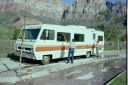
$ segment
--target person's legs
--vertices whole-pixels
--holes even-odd
[[[96,55],[97,59],[99,56],[98,52],[98,48],[96,46]]]
[[[69,49],[67,62],[68,64],[70,61],[71,53],[71,49]]]
[[[71,62],[73,65],[74,55],[74,49],[71,53]]]

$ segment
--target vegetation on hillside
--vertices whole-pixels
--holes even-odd
[[[17,39],[20,32],[20,29],[16,28],[14,28],[13,39],[16,40]]]
[[[0,39],[4,39],[13,40],[17,39],[18,36],[20,31],[20,28],[16,26],[12,25],[6,25],[0,24]]]
[[[65,18],[64,20],[55,20],[51,18],[48,17],[50,16],[35,16],[31,14],[27,14],[26,17],[29,18],[30,18],[41,21],[44,25],[44,23],[53,24],[70,25],[82,25],[88,27],[92,27],[98,30],[104,31],[105,35],[105,39],[108,41],[112,41],[121,40],[125,41],[126,39],[126,29],[125,29],[127,24],[125,23],[127,22],[126,15],[124,14],[119,16],[119,14],[118,16],[116,12],[117,11],[113,12],[111,7],[106,5],[108,8],[106,10],[102,10],[97,13],[96,15],[91,17],[92,18],[74,18],[70,19],[70,20]],[[20,12],[16,14],[17,13],[0,13],[0,38],[7,39],[16,39],[18,35],[20,30],[19,28],[21,28],[20,26],[16,26],[15,24],[19,18],[20,17],[25,15],[23,10],[20,10],[22,11],[18,11]]]
[[[122,41],[126,40],[126,25],[124,25],[126,17],[125,16],[121,16],[116,18],[118,20],[116,20],[117,22],[115,23],[115,19],[112,20],[114,21],[104,21],[99,23],[98,21],[99,24],[97,24],[97,20],[95,19],[96,20],[92,23],[96,23],[94,24],[93,24],[95,29],[99,30],[104,31],[105,35],[105,39],[111,41],[120,40],[124,40]],[[11,25],[7,24],[9,25],[1,24],[0,27],[0,38],[11,39],[16,39],[18,35],[21,27],[15,26],[13,24]],[[72,25],[70,24],[78,25],[82,25],[89,27],[89,22],[84,19],[83,20],[77,19],[73,19],[68,21],[63,21],[59,23],[58,22],[50,23],[53,24],[58,24],[56,23],[63,25]],[[49,23],[53,20],[51,20],[49,19],[46,23],[50,22]],[[37,19],[38,19],[37,15],[36,18]],[[88,26],[86,25],[88,24]]]

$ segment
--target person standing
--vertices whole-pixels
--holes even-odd
[[[75,40],[73,38],[72,41],[69,42],[69,49],[67,62],[68,64],[71,60],[72,65],[73,64],[74,56],[74,51],[76,47],[75,44]]]
[[[98,51],[99,45],[99,41],[97,41],[96,46],[96,53],[97,59],[99,56],[99,52]]]

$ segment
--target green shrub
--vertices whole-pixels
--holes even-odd
[[[120,40],[122,41],[126,41],[126,36],[128,35],[124,34],[121,38]]]
[[[16,40],[17,39],[20,32],[20,29],[16,28],[15,27],[13,35],[13,39]]]

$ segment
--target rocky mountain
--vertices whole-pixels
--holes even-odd
[[[24,18],[25,15],[30,21],[30,18],[34,18],[31,20],[38,19],[40,22],[45,23],[47,21],[47,23],[51,23],[47,20],[49,20],[52,22],[56,21],[59,22],[62,20],[80,19],[86,18],[86,20],[90,20],[100,11],[108,9],[108,8],[114,10],[118,11],[118,10],[120,7],[120,3],[117,3],[113,4],[110,8],[111,3],[109,1],[105,2],[104,0],[75,0],[73,4],[66,4],[61,1],[63,0],[0,0],[0,14],[7,14],[7,16],[10,16],[8,21],[8,18],[7,21],[12,22],[12,21],[15,22],[19,21],[19,20]],[[9,15],[10,14],[12,15]]]
[[[60,20],[65,18],[69,19],[73,18],[77,18],[87,15],[87,16],[97,13],[97,12],[106,8],[104,3],[100,2],[100,0],[93,0],[95,1],[89,0],[77,0],[72,4],[66,4],[61,1],[63,0],[0,0],[0,13],[14,13],[18,15],[19,16],[23,17],[23,16],[25,13],[25,11],[27,16],[31,15],[38,16],[45,16],[56,20]]]

